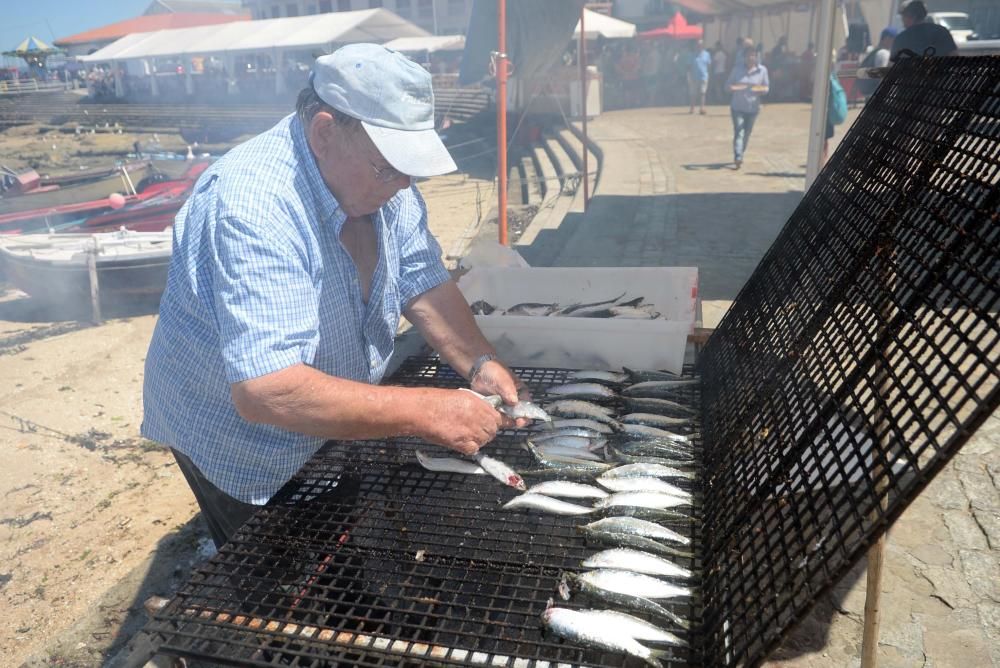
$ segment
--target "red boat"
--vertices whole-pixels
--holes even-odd
[[[17,234],[49,230],[55,231],[94,232],[121,228],[148,231],[160,230],[172,223],[173,217],[183,204],[197,179],[208,166],[208,162],[200,162],[190,166],[181,178],[151,183],[136,195],[122,197],[118,195],[91,201],[0,215],[0,233]]]

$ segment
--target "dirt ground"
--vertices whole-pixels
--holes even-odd
[[[145,354],[155,323],[155,314],[138,312],[93,326],[85,322],[87,313],[49,312],[20,292],[0,282],[0,456],[5,464],[0,470],[0,617],[0,665],[104,666],[145,620],[140,604],[150,594],[169,594],[184,580],[192,565],[213,552],[191,492],[168,452],[138,435],[142,412],[141,395]],[[97,161],[88,152],[131,151],[134,134],[40,136],[35,128],[23,127],[0,132],[0,152],[8,166],[58,170],[111,163],[110,156]],[[427,198],[431,223],[447,258],[458,254],[484,208],[491,182],[466,173],[429,180],[421,189]],[[159,136],[162,150],[187,150],[179,136]]]

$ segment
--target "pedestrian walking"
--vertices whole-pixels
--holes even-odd
[[[757,51],[751,47],[744,50],[744,60],[733,68],[727,80],[727,89],[732,93],[731,110],[734,132],[734,158],[735,170],[741,167],[750,136],[761,107],[761,97],[769,92],[769,82],[767,68],[759,63]]]
[[[702,40],[696,40],[691,43],[688,63],[687,74],[689,91],[690,113],[693,114],[696,103],[700,108],[700,114],[705,115],[705,101],[709,80],[709,72],[713,58],[704,47]]]
[[[725,99],[725,82],[728,71],[728,56],[722,45],[721,41],[717,41],[712,56],[712,73],[710,79],[710,86],[713,92],[712,98],[714,103],[722,103]]]

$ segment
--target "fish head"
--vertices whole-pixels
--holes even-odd
[[[562,600],[569,600],[571,592],[567,576],[568,575],[564,573],[557,587],[557,592]]]
[[[507,476],[507,485],[515,488],[521,491],[526,491],[526,485],[522,477],[515,473],[513,473]]]

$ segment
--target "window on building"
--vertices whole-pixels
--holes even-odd
[[[286,5],[287,15],[289,17],[295,17],[299,15],[299,9],[297,3],[289,3]]]
[[[432,0],[418,0],[418,16],[421,18],[428,18],[428,19],[433,17],[433,9]]]
[[[320,0],[319,5],[319,9],[320,13],[327,13],[332,11],[332,0]]]
[[[351,11],[351,0],[338,0],[338,11]]]
[[[396,12],[402,16],[409,16],[411,12],[411,0],[396,0]]]

